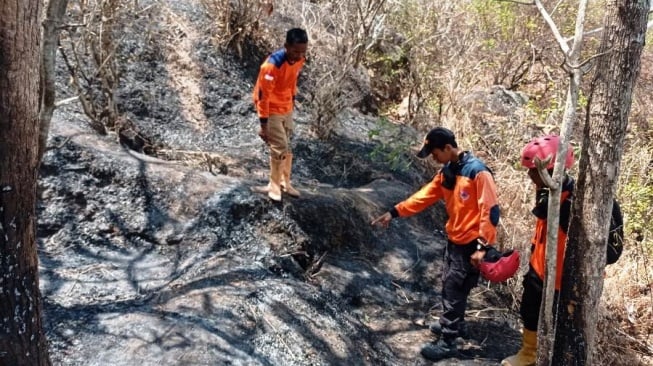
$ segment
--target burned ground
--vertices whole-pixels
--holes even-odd
[[[401,165],[391,164],[384,156],[383,135],[371,139],[370,131],[378,129],[375,118],[349,110],[332,141],[316,141],[309,132],[310,113],[298,111],[293,178],[303,197],[276,204],[249,189],[266,181],[267,151],[256,135],[257,121],[250,102],[251,72],[233,56],[218,54],[209,42],[191,34],[209,20],[186,2],[162,2],[152,17],[160,17],[161,25],[173,17],[184,37],[160,39],[158,44],[145,43],[137,23],[120,51],[130,59],[119,94],[124,114],[145,138],[158,144],[156,156],[144,155],[120,144],[116,135],[98,136],[88,127],[78,105],[72,104],[57,110],[41,171],[38,233],[46,327],[55,365],[430,365],[419,355],[420,345],[432,339],[427,326],[439,312],[441,262],[445,240],[441,234],[445,217],[440,205],[412,218],[394,221],[388,230],[370,227],[369,221],[411,193],[432,176],[434,167],[414,159],[408,149],[400,155]],[[454,365],[492,365],[518,349],[515,314],[500,289],[483,284],[472,293],[468,318],[472,335],[461,358],[439,362]],[[404,128],[399,132],[408,147],[420,139],[418,133]]]

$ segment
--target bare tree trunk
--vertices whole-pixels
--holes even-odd
[[[546,275],[544,279],[544,287],[538,323],[538,345],[537,366],[551,366],[556,331],[553,311],[557,268],[558,225],[560,214],[560,204],[561,190],[565,169],[565,156],[567,155],[568,141],[577,117],[576,113],[580,86],[584,72],[580,66],[580,59],[583,37],[587,0],[580,0],[576,20],[573,44],[569,47],[540,0],[535,0],[535,4],[543,18],[548,24],[561,49],[565,56],[565,67],[569,74],[569,83],[560,136],[560,143],[556,155],[556,159],[552,178],[545,169],[546,163],[537,161],[539,174],[549,189],[546,250]]]
[[[554,313],[557,264],[558,231],[560,226],[555,223],[560,222],[560,202],[565,166],[565,159],[567,155],[568,141],[574,126],[576,117],[576,109],[578,105],[578,98],[582,73],[580,69],[574,69],[570,76],[566,104],[560,136],[560,144],[556,156],[561,158],[556,159],[552,180],[549,191],[547,223],[553,223],[547,225],[546,256],[546,275],[544,279],[544,293],[542,299],[538,324],[538,365],[551,365],[552,355],[556,333]],[[541,176],[546,174],[548,177],[548,172],[542,166],[539,170]]]
[[[594,365],[593,358],[598,304],[602,293],[607,241],[614,194],[620,166],[633,89],[640,69],[640,57],[644,44],[650,0],[609,0],[607,7],[604,32],[599,54],[607,53],[600,57],[592,84],[587,119],[585,124],[579,176],[569,231],[568,244],[565,256],[563,284],[561,292],[559,317],[553,361],[553,365]]]
[[[106,102],[101,115],[105,125],[109,128],[113,130],[119,114],[116,104],[115,98],[118,79],[115,64],[115,51],[118,46],[114,38],[114,29],[116,21],[117,11],[119,4],[119,0],[106,0],[102,2],[102,16],[104,20],[100,24],[100,32],[97,47],[95,51],[96,63],[98,66],[97,76],[101,83],[101,92]]]
[[[41,0],[0,0],[0,91],[0,330],[0,365],[33,366],[50,365],[47,349],[47,344],[42,327],[42,308],[38,277],[38,260],[36,246],[36,223],[35,208],[38,159],[39,125],[39,50],[40,35],[38,19],[41,9]]]
[[[51,120],[55,107],[55,74],[56,54],[59,35],[59,30],[63,22],[67,6],[68,0],[48,0],[46,7],[46,17],[43,22],[43,31],[42,35],[43,45],[41,51],[41,106],[39,118],[40,120],[40,131],[38,156],[39,162],[45,152],[46,144]]]

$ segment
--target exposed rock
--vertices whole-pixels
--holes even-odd
[[[474,91],[463,98],[460,103],[469,114],[489,114],[495,116],[501,116],[505,117],[513,115],[517,108],[521,107],[527,103],[529,99],[528,96],[521,92],[509,90],[504,87],[499,85],[495,85],[488,90],[482,89]]]

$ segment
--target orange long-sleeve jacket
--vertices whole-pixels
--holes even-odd
[[[496,243],[497,229],[500,213],[496,192],[496,187],[490,170],[477,158],[468,152],[463,152],[458,163],[449,163],[442,168],[431,181],[410,197],[395,206],[393,215],[397,214],[402,217],[410,216],[420,212],[442,199],[444,200],[448,218],[445,229],[450,241],[460,245],[469,243],[476,239],[480,238],[490,245]]]
[[[285,114],[290,113],[293,109],[293,100],[297,91],[297,82],[299,74],[305,62],[305,58],[292,64],[287,61],[285,49],[280,49],[270,55],[260,67],[259,74],[253,92],[253,98],[259,118],[267,118],[272,114]]]
[[[536,206],[532,211],[536,218],[536,222],[534,235],[531,241],[532,246],[531,251],[532,251],[529,263],[531,267],[537,274],[540,279],[544,280],[546,265],[547,216],[548,212],[548,191],[542,190],[538,192]],[[558,228],[558,235],[556,265],[556,275],[555,286],[556,290],[560,290],[561,286],[565,249],[567,244],[567,230],[569,223],[571,211],[572,195],[574,185],[574,181],[571,177],[566,177],[561,194],[560,220]]]

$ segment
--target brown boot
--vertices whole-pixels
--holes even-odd
[[[501,366],[531,366],[536,364],[537,342],[537,331],[531,331],[527,329],[523,329],[523,333],[522,348],[518,352],[518,353],[503,360],[502,359]]]
[[[267,184],[263,186],[258,186],[250,187],[251,191],[254,192],[259,193],[263,193],[268,194],[269,191],[270,193],[270,183]]]
[[[271,157],[270,160],[270,179],[268,184],[264,186],[257,186],[251,187],[251,191],[256,193],[260,193],[267,194],[272,200],[277,201],[281,201],[281,169],[282,161]]]
[[[268,185],[268,197],[276,202],[281,201],[281,184],[282,166],[283,160],[277,159],[271,156],[270,159],[270,181]]]
[[[270,188],[270,183],[266,184],[268,185],[260,186],[256,186],[250,187],[251,191],[257,193],[267,194],[269,192]]]
[[[300,197],[300,192],[292,187],[290,180],[292,167],[293,154],[287,153],[282,161],[282,177],[281,186],[282,190],[288,194],[293,197]]]

